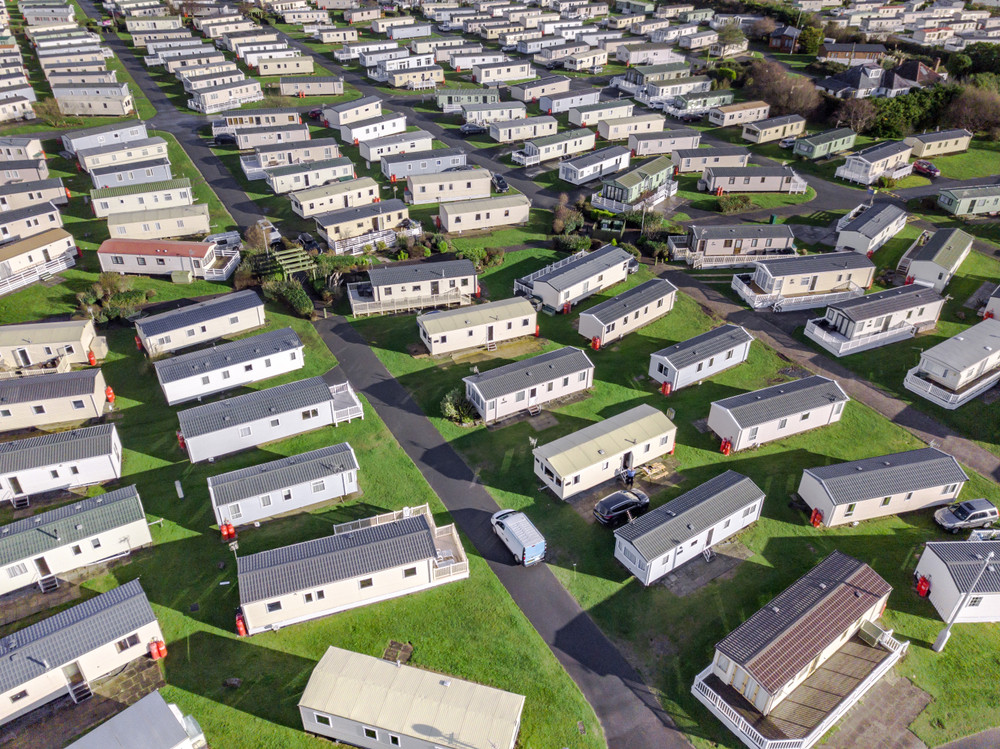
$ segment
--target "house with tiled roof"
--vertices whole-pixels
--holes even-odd
[[[695,678],[691,693],[745,745],[763,748],[792,746],[809,749],[905,655],[908,643],[895,640],[878,622],[893,588],[872,567],[836,550],[718,643],[711,664]]]
[[[469,577],[468,560],[454,525],[437,527],[427,504],[333,526],[333,535],[236,558],[241,618],[247,631],[251,635],[431,588]]]

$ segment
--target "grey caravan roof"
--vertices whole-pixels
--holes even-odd
[[[815,145],[821,145],[839,140],[854,135],[854,130],[846,128],[836,128],[811,135],[802,136],[799,140],[805,142]]]
[[[635,259],[627,252],[619,247],[611,245],[606,245],[593,252],[589,253],[566,264],[537,276],[531,280],[531,284],[544,283],[558,291],[569,289],[576,284],[593,277],[623,262],[631,262]]]
[[[9,224],[20,220],[43,215],[53,212],[58,212],[56,206],[50,201],[36,204],[17,209],[0,212],[0,224]]]
[[[285,352],[304,347],[296,332],[290,328],[283,328],[278,330],[270,331],[210,348],[185,354],[156,362],[154,366],[160,383],[169,383],[258,359],[264,356]]]
[[[94,392],[96,378],[102,373],[98,367],[93,369],[73,370],[63,373],[42,376],[0,381],[0,405],[15,404],[33,401],[39,401],[76,396],[89,395]]]
[[[0,186],[0,195],[12,195],[32,191],[38,191],[63,187],[62,178],[47,178],[49,179],[36,180],[28,182],[19,182]],[[1,162],[6,166],[10,162]]]
[[[368,270],[370,280],[373,286],[382,286],[465,277],[476,275],[475,266],[467,259],[438,262],[427,262],[409,265],[391,264],[384,264]]]
[[[691,225],[690,230],[693,241],[724,239],[794,239],[794,232],[789,224],[734,224],[732,225],[717,225],[705,226]]]
[[[0,443],[0,475],[8,475],[15,472],[62,463],[73,462],[111,453],[116,427],[112,424],[101,425],[48,434]]]
[[[912,147],[901,141],[886,141],[868,147],[853,154],[850,158],[862,158],[867,161],[871,162],[880,160],[896,154],[906,152],[912,150]]]
[[[865,270],[874,268],[874,264],[864,255],[851,251],[837,252],[756,261],[756,267],[762,269],[773,277],[780,277],[789,275],[810,274],[841,270]]]
[[[623,146],[608,146],[574,158],[566,160],[563,163],[569,164],[578,169],[592,165],[601,163],[630,153],[629,149]]]
[[[789,167],[761,167],[757,166],[735,167],[718,167],[710,165],[706,167],[706,172],[710,172],[713,176],[722,178],[731,177],[783,177],[794,174],[794,170]]]
[[[368,527],[237,558],[240,602],[246,604],[369,574],[436,557],[436,548],[428,520],[422,513],[392,522]]]
[[[223,506],[251,497],[258,496],[314,480],[359,469],[352,449],[348,443],[340,443],[304,453],[208,478],[215,506]]]
[[[923,353],[933,355],[934,360],[946,363],[956,371],[962,371],[984,360],[993,352],[1000,349],[1000,320],[991,318],[983,320],[966,329],[959,334],[947,339],[927,350]]]
[[[163,137],[156,136],[130,141],[122,141],[90,148],[78,149],[77,156],[81,158],[107,153],[113,153],[132,148],[136,148],[167,143]]]
[[[406,206],[400,199],[391,199],[375,203],[345,208],[325,213],[315,217],[317,224],[327,226],[341,223],[352,220],[358,220],[396,211],[407,210]],[[340,159],[346,163],[352,163],[345,156]],[[295,165],[297,166],[309,166],[308,165]]]
[[[816,478],[826,491],[834,505],[841,505],[908,492],[966,482],[968,478],[954,457],[936,448],[929,447],[904,452],[807,469],[804,472]]]
[[[358,108],[369,104],[373,104],[378,102],[382,102],[381,98],[377,96],[369,96],[358,99],[349,101],[341,104],[325,107],[325,108],[338,113],[351,111]]]
[[[155,621],[156,617],[138,580],[133,580],[125,584],[0,639],[0,691],[7,692],[104,645],[114,642]]]
[[[889,203],[880,203],[874,205],[870,205],[849,222],[841,231],[849,231],[856,232],[867,238],[874,238],[882,231],[901,217],[907,215],[903,209]]]
[[[154,315],[138,320],[136,326],[142,336],[147,337],[180,329],[187,326],[201,323],[227,315],[263,306],[263,302],[253,290],[244,290],[223,295],[175,310]]]
[[[170,167],[170,161],[166,158],[158,158],[144,161],[113,164],[105,166],[92,168],[90,172],[91,176],[102,176],[106,174],[113,174],[131,171],[135,171],[157,167]]]
[[[330,137],[328,138],[317,138],[308,140],[278,143],[256,146],[254,150],[258,156],[263,154],[289,152],[300,149],[317,148],[324,148],[330,146],[337,147],[339,153],[339,143],[337,139]],[[248,132],[244,130],[243,133]]]
[[[275,415],[290,412],[328,402],[333,398],[330,389],[321,377],[315,377],[257,391],[180,411],[178,417],[181,432],[187,438],[208,434],[238,425],[248,423]]]
[[[727,324],[655,352],[653,356],[661,357],[671,364],[675,369],[679,370],[701,361],[729,350],[736,346],[753,341],[753,337],[742,327],[731,324]]]
[[[405,154],[396,154],[386,155],[382,157],[382,162],[392,165],[414,161],[417,161],[449,159],[458,156],[466,157],[465,150],[457,148],[447,148],[443,149],[437,149],[430,151]],[[499,106],[496,103],[492,106]]]
[[[647,562],[653,560],[718,523],[725,518],[754,503],[764,499],[764,492],[749,478],[732,470],[728,470],[659,507],[617,529],[615,533],[616,537],[631,544]]]
[[[131,485],[96,497],[89,498],[20,520],[0,528],[0,565],[9,565],[94,536],[112,529],[121,527],[145,519],[145,513],[135,486]]]
[[[933,304],[943,301],[943,297],[932,288],[913,284],[858,297],[829,305],[828,309],[837,310],[849,320],[858,321],[870,319],[927,304]]]
[[[984,560],[990,552],[994,552],[994,560],[1000,560],[1000,540],[984,541],[964,541],[931,541],[926,544],[926,551],[935,555],[942,561],[960,593],[970,592],[978,594],[993,594],[1000,593],[1000,564],[989,564],[977,583],[974,590],[970,590],[983,565]]]
[[[712,405],[717,405],[727,410],[741,428],[745,428],[766,423],[778,419],[837,402],[845,402],[849,399],[837,382],[821,376],[816,375],[715,401]]]
[[[914,139],[923,143],[929,143],[946,140],[954,138],[972,137],[972,134],[967,130],[959,128],[926,133],[910,136]]]
[[[582,313],[593,317],[604,325],[619,319],[624,315],[676,292],[676,287],[668,281],[661,279],[652,279],[595,306]]]
[[[526,388],[593,368],[593,364],[582,350],[574,347],[566,347],[545,353],[464,378],[464,381],[472,385],[488,400],[517,392]]]
[[[112,747],[123,749],[136,749],[141,745],[142,749],[175,749],[188,739],[187,732],[158,691],[154,691],[117,714],[69,746],[68,749],[108,749]]]
[[[638,133],[630,134],[630,139],[634,139],[638,142],[651,141],[666,139],[674,139],[696,137],[700,137],[701,133],[695,130],[686,128],[667,130],[650,133]],[[611,105],[616,104],[619,102],[601,102],[600,105]]]
[[[679,159],[704,157],[711,158],[718,157],[741,156],[749,156],[749,152],[747,148],[741,147],[713,147],[709,148],[679,149],[673,152]],[[663,135],[669,136],[674,131],[665,131]]]

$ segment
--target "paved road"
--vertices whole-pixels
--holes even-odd
[[[489,519],[499,508],[463,460],[441,436],[399,382],[390,375],[357,331],[341,317],[319,321],[315,325],[354,387],[363,392],[468,537],[579,687],[597,714],[611,749],[688,749],[690,745],[628,662],[581,608],[544,564],[529,569],[513,565],[510,555],[492,531]]]

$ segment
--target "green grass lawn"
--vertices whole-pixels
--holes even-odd
[[[920,446],[917,439],[868,408],[852,402],[839,423],[726,458],[719,454],[717,437],[699,433],[691,423],[707,414],[709,401],[789,379],[788,363],[757,342],[747,363],[664,400],[646,376],[649,353],[719,324],[686,295],[679,295],[673,312],[628,337],[590,354],[596,366],[595,387],[587,399],[553,409],[558,424],[537,433],[525,422],[497,429],[459,428],[441,418],[439,399],[471,371],[472,362],[412,358],[405,347],[417,339],[413,316],[362,319],[354,323],[392,373],[402,381],[444,436],[460,451],[501,506],[526,510],[549,541],[549,566],[596,621],[623,649],[661,696],[664,706],[697,747],[721,746],[736,749],[741,744],[690,695],[692,678],[710,662],[715,643],[835,548],[866,560],[895,586],[885,618],[898,637],[912,641],[910,653],[899,670],[935,698],[913,726],[922,739],[933,745],[991,726],[995,721],[982,707],[1000,698],[994,654],[1000,645],[1000,625],[959,625],[946,652],[938,656],[928,646],[942,625],[928,602],[911,593],[911,574],[922,542],[941,537],[926,512],[864,523],[854,528],[815,530],[787,502],[804,468]],[[753,556],[732,573],[681,599],[659,585],[645,589],[614,562],[612,532],[588,521],[570,505],[541,492],[532,471],[530,436],[543,444],[643,402],[674,410],[678,447],[670,462],[679,484],[653,493],[655,507],[730,467],[753,478],[768,496],[762,519],[739,538]],[[549,250],[509,254],[505,265],[480,277],[492,296],[510,296],[512,279],[536,270],[557,256]],[[539,317],[543,338],[528,346],[533,353],[563,345],[586,345],[574,328],[574,316]],[[963,496],[993,496],[997,486],[974,474]],[[588,300],[577,312],[624,290],[624,284]],[[481,371],[507,361],[502,346],[495,361],[476,361]],[[651,277],[644,268],[627,281],[629,287]]]
[[[697,183],[700,178],[700,173],[690,175],[681,175],[677,178],[678,186],[677,197],[686,201],[693,208],[705,211],[718,211],[718,200],[716,195],[697,190]],[[812,201],[816,196],[815,190],[808,186],[806,192],[799,194],[767,193],[747,193],[752,201],[752,206],[744,212],[776,208],[791,205],[798,205]]]
[[[993,176],[999,171],[997,165],[1000,161],[1000,142],[993,142],[982,139],[974,139],[971,144],[970,149],[964,153],[936,157],[931,160],[941,171],[943,177],[962,180]]]

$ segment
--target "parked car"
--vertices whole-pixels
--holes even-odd
[[[565,60],[553,60],[544,64],[550,70],[555,70],[564,68],[565,64]]]
[[[698,122],[702,120],[703,116],[702,114],[690,113],[679,115],[678,119],[682,122],[687,123],[691,123]]]
[[[488,128],[472,123],[466,123],[459,127],[460,134],[464,137],[468,137],[470,136],[484,134],[489,132]]]
[[[516,44],[508,44],[510,45],[505,45],[501,47],[501,52],[515,52],[517,47]]]
[[[509,185],[502,175],[495,173],[492,176],[492,182],[495,189],[499,192],[503,193],[509,191]]]
[[[593,513],[598,522],[605,526],[614,527],[630,521],[646,513],[649,509],[650,501],[648,496],[643,492],[633,489],[616,492],[601,499],[594,508]]]
[[[236,145],[236,140],[235,135],[228,133],[219,133],[214,136],[214,146],[232,145]]]
[[[545,539],[530,521],[524,513],[513,510],[502,510],[491,516],[491,524],[494,531],[511,552],[516,562],[525,566],[530,566],[544,560],[546,545]]]
[[[269,246],[272,246],[280,243],[282,238],[280,233],[269,219],[261,219],[256,222],[256,226],[260,227]]]
[[[220,248],[242,248],[242,240],[238,231],[230,231],[216,234],[212,234],[205,237],[202,241],[209,243],[213,243]]]
[[[937,177],[941,174],[940,169],[927,160],[916,160],[913,165],[913,171],[918,174],[930,177]]]
[[[789,136],[784,138],[779,141],[779,147],[785,149],[789,149],[794,147],[797,137],[795,136]]]
[[[315,120],[319,120],[322,116],[322,108],[313,108],[307,113],[309,118]]]
[[[996,507],[989,500],[981,498],[959,502],[935,511],[934,519],[942,528],[952,533],[957,533],[964,529],[989,527],[995,523],[1000,515]]]
[[[298,233],[298,235],[296,239],[306,251],[317,250],[319,249],[319,243],[312,235],[306,232]]]

